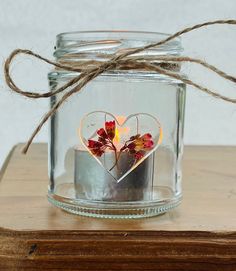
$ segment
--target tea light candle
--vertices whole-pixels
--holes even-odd
[[[125,177],[118,183],[116,179],[118,179],[127,171],[134,158],[129,153],[122,153],[119,160],[119,170],[113,169],[113,175],[116,175],[115,178],[101,165],[98,162],[88,151],[82,150],[75,148],[75,184],[76,196],[81,199],[117,201],[132,201],[151,200],[152,195],[153,181],[154,154],[150,154],[144,161],[135,168]],[[109,161],[114,161],[114,153],[106,153],[105,159]]]

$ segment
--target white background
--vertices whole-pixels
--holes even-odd
[[[236,18],[236,0],[230,0],[135,0],[121,0],[117,1],[111,0],[63,0],[0,0],[0,60],[2,64],[0,75],[0,167],[7,154],[13,146],[19,142],[25,142],[36,125],[48,108],[48,101],[44,100],[32,101],[21,97],[9,91],[5,85],[3,75],[3,61],[14,48],[27,48],[49,58],[52,56],[56,33],[69,31],[122,29],[133,30],[155,31],[171,33],[200,22],[217,19]],[[189,87],[187,99],[185,135],[185,144],[191,144],[236,145],[236,105],[230,104],[216,100]],[[236,76],[236,26],[217,26],[186,35],[182,40],[185,50],[184,55],[201,58]],[[13,72],[17,83],[22,87],[29,90],[48,90],[46,74],[51,68],[29,58],[25,60],[18,58],[14,65]],[[236,96],[236,90],[232,83],[226,82],[197,66],[188,64],[184,66],[183,71],[188,74],[190,78],[213,88],[226,95]],[[34,141],[47,142],[47,125]]]

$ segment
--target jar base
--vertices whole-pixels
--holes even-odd
[[[53,205],[73,214],[91,217],[99,218],[122,219],[136,219],[156,216],[164,213],[178,206],[181,202],[181,196],[170,199],[163,200],[151,202],[122,202],[116,203],[112,202],[98,202],[100,201],[89,202],[82,200],[80,201],[66,198],[53,194],[49,192],[48,197],[49,202],[53,204]]]

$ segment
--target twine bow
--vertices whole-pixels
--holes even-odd
[[[129,56],[144,51],[144,50],[159,46],[166,43],[171,40],[182,35],[197,29],[212,25],[221,24],[236,25],[236,20],[216,20],[198,24],[188,28],[186,28],[158,42],[137,48],[132,48],[121,54],[113,56],[110,60],[89,68],[82,69],[72,65],[54,62],[35,53],[29,50],[17,49],[13,51],[5,61],[4,70],[6,83],[10,88],[12,90],[20,95],[35,99],[44,98],[48,98],[66,90],[68,90],[62,97],[45,115],[33,132],[22,151],[25,154],[28,150],[34,138],[48,120],[70,96],[78,92],[89,82],[106,71],[123,67],[127,69],[140,69],[159,73],[176,79],[188,85],[190,85],[216,98],[232,103],[236,103],[236,98],[232,98],[222,95],[187,78],[180,74],[151,63],[145,62],[145,57],[138,57],[134,59],[127,58]],[[75,77],[53,92],[49,92],[43,93],[26,91],[19,88],[14,82],[10,74],[10,69],[13,59],[20,54],[30,55],[58,68],[63,69],[68,71],[79,72],[79,75]],[[154,59],[165,63],[182,62],[189,62],[198,64],[213,72],[229,81],[236,83],[236,77],[230,75],[212,65],[211,65],[200,59],[191,58],[186,56],[161,56]]]

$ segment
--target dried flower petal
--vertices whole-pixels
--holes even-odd
[[[92,154],[96,156],[101,157],[104,153],[106,151],[99,149],[91,149]]]
[[[151,149],[154,145],[154,141],[153,143],[151,134],[148,133],[134,140],[133,143],[135,144],[135,148],[133,148],[137,151],[143,150],[147,150]]]
[[[128,144],[127,148],[130,150],[134,150],[136,146],[137,145],[133,142],[129,144]]]
[[[144,154],[140,152],[136,152],[134,155],[135,159],[138,160],[142,159],[144,155]]]
[[[150,140],[152,137],[153,136],[149,133],[144,134],[142,137],[144,140]]]
[[[154,142],[152,140],[144,142],[144,149],[150,149],[154,146]]]
[[[104,128],[100,128],[97,132],[98,135],[103,138],[106,139],[108,138],[108,136]]]
[[[153,140],[152,139],[152,135],[149,133],[147,133],[142,136],[138,135],[129,138],[133,141],[126,146],[126,152],[127,150],[130,154],[134,155],[135,160],[137,161],[143,158],[145,151],[147,151],[153,148],[154,144]]]
[[[130,137],[130,141],[132,141],[140,137],[140,134],[136,134],[138,135],[132,136]]]
[[[107,121],[109,122],[105,122],[105,126],[106,132],[108,136],[109,139],[112,140],[114,139],[115,135],[115,127],[116,129],[115,121]]]
[[[106,150],[102,149],[103,145],[102,143],[94,140],[88,140],[88,147],[92,153],[93,155],[98,156],[100,157],[105,151]]]
[[[107,139],[106,139],[102,137],[98,137],[98,141],[102,143],[104,146],[107,142]]]
[[[88,140],[88,148],[98,148],[102,147],[102,143],[99,142],[94,140]]]

